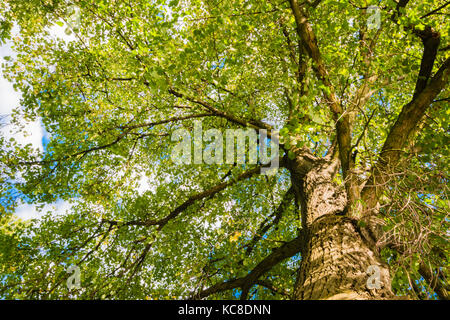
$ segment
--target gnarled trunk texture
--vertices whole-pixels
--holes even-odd
[[[388,267],[379,257],[377,250],[371,241],[367,240],[367,233],[358,226],[358,221],[346,215],[348,204],[345,189],[332,181],[338,166],[337,161],[306,161],[300,157],[293,166],[291,172],[301,203],[305,245],[303,249],[301,266],[298,273],[294,293],[294,299],[379,299],[393,297],[390,286],[390,280]]]
[[[306,247],[298,277],[294,298],[299,299],[371,299],[391,297],[389,271],[386,265],[379,259],[377,255],[364,241],[353,220],[343,216],[326,215],[315,221],[309,228],[306,241]],[[367,273],[370,266],[377,266],[380,273],[380,289],[370,289],[367,284],[371,274]]]

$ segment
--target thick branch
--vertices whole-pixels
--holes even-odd
[[[429,106],[435,98],[448,83],[450,70],[450,59],[447,59],[430,82],[427,87],[410,102],[404,106],[389,134],[379,155],[377,165],[373,168],[372,173],[363,190],[362,197],[367,208],[374,208],[383,189],[384,185],[388,181],[388,176],[386,170],[388,168],[392,169],[398,164],[403,148],[408,140],[409,140],[417,129],[417,125],[421,120]]]
[[[258,230],[250,242],[246,245],[247,249],[246,250],[246,254],[249,255],[253,250],[254,246],[264,235],[271,227],[278,224],[282,216],[288,205],[294,197],[294,188],[291,186],[289,190],[285,194],[279,205],[276,210],[272,213],[270,217],[266,218],[261,224]],[[270,224],[269,221],[273,216],[274,218]]]
[[[255,282],[258,285],[264,287],[268,289],[274,293],[282,295],[288,297],[290,297],[290,293],[282,288],[275,287],[270,281],[264,280],[259,280]]]
[[[334,89],[329,79],[328,72],[322,59],[322,56],[318,47],[317,40],[311,26],[308,21],[306,14],[301,6],[299,5],[297,0],[290,0],[291,8],[294,15],[297,26],[297,32],[302,42],[302,44],[309,56],[314,61],[314,69],[318,77],[329,90],[324,91],[325,96],[329,102],[332,112],[336,114],[341,114],[343,110],[334,93]]]
[[[318,78],[322,81],[326,88],[323,92],[333,114],[336,125],[337,140],[339,147],[339,154],[344,177],[346,181],[346,188],[348,192],[352,189],[351,183],[353,179],[346,179],[352,166],[351,157],[351,125],[349,113],[344,111],[335,94],[334,88],[329,78],[328,72],[325,65],[320,52],[315,35],[305,13],[303,8],[299,4],[297,0],[290,0],[291,8],[295,18],[297,26],[297,32],[307,53],[313,61],[314,69]]]
[[[163,218],[159,219],[134,220],[122,223],[112,220],[104,220],[111,224],[116,225],[120,224],[126,226],[132,225],[149,227],[150,226],[158,226],[159,231],[171,220],[175,218],[193,204],[197,201],[205,198],[209,198],[215,195],[229,186],[233,185],[237,182],[248,178],[260,172],[261,167],[259,166],[244,172],[231,181],[220,183],[209,189],[191,196],[185,201],[174,209],[168,215]]]
[[[438,32],[434,32],[431,28],[427,27],[424,31],[419,33],[420,38],[421,37],[424,46],[423,57],[422,55],[421,65],[413,97],[413,99],[417,97],[425,88],[428,82],[431,75],[440,42],[440,35]]]
[[[430,267],[428,267],[422,262],[419,266],[418,270],[420,274],[425,280],[429,285],[431,288],[438,296],[441,300],[450,300],[449,292],[444,287],[440,282],[439,279],[438,275],[433,275],[432,271],[431,271]]]
[[[122,140],[135,129],[146,127],[154,127],[154,126],[173,122],[191,119],[211,116],[215,116],[215,114],[209,113],[203,113],[199,114],[194,114],[166,119],[159,121],[139,124],[133,125],[125,125],[119,126],[113,129],[121,129],[124,131],[118,135],[114,140],[108,143],[90,148],[56,159],[33,161],[19,162],[20,165],[42,165],[49,164],[66,160],[70,159],[81,155],[84,156],[89,153],[101,150],[106,149],[116,144]],[[147,135],[140,135],[140,137],[144,137]]]
[[[256,120],[249,120],[247,121],[218,109],[204,101],[188,96],[174,89],[170,88],[168,92],[177,97],[186,99],[191,102],[202,106],[216,115],[224,118],[232,122],[240,125],[245,127],[249,127],[257,129],[263,129],[270,130],[272,127],[260,121]],[[269,138],[271,133],[268,133]]]
[[[213,294],[241,287],[243,290],[243,295],[254,285],[263,274],[267,272],[280,262],[300,252],[303,241],[303,235],[298,236],[298,237],[276,249],[268,256],[259,263],[247,276],[216,284],[204,290],[197,294],[193,295],[193,298],[201,299],[209,296]]]

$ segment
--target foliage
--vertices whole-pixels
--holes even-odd
[[[295,158],[295,148],[309,148],[317,158],[327,153],[335,137],[338,120],[328,104],[333,92],[352,120],[351,148],[357,180],[366,182],[378,160],[378,156],[403,107],[414,97],[424,45],[413,31],[432,29],[440,34],[439,50],[431,70],[434,75],[449,57],[448,10],[443,1],[429,0],[412,1],[402,8],[394,0],[304,1],[329,79],[318,77],[319,63],[306,55],[289,1],[224,0],[138,0],[131,2],[112,0],[9,0],[1,3],[0,39],[8,39],[12,24],[20,25],[20,33],[12,39],[17,57],[5,60],[4,73],[22,93],[21,107],[11,116],[13,125],[24,119],[39,119],[50,137],[43,152],[2,137],[0,154],[2,203],[0,224],[0,298],[66,298],[169,299],[190,296],[217,283],[242,278],[279,247],[296,238],[301,223],[297,205],[292,199],[275,215],[291,185],[289,170],[282,168],[273,176],[246,173],[258,167],[250,164],[175,165],[169,155],[175,144],[170,135],[177,128],[193,129],[193,121],[201,117],[204,130],[250,127],[279,129],[282,143],[281,157]],[[381,252],[392,268],[394,291],[400,295],[434,295],[418,268],[422,263],[443,283],[448,277],[448,204],[449,114],[448,87],[439,93],[419,123],[420,131],[404,146],[400,164],[391,172],[380,200],[380,212],[386,223],[384,241],[390,245]],[[301,257],[296,254],[274,266],[252,288],[251,297],[262,299],[289,299]],[[61,216],[49,211],[33,222],[18,221],[13,214],[20,201],[37,204],[51,203],[60,200],[74,202],[71,211]],[[69,292],[65,284],[69,264],[80,265],[83,288]],[[381,28],[367,28],[369,4],[381,7]],[[68,26],[69,40],[52,37],[50,30],[58,25]],[[209,297],[234,299],[240,295],[234,290],[216,292]],[[80,9],[80,25],[70,24],[73,4]],[[335,179],[342,184],[348,178],[342,170]]]

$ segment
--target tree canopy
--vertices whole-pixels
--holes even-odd
[[[298,159],[317,162],[335,158],[338,167],[330,179],[347,193],[344,213],[364,228],[374,217],[379,234],[374,243],[390,270],[394,294],[414,298],[448,298],[448,216],[449,114],[448,101],[449,54],[448,2],[437,0],[268,1],[246,0],[28,0],[7,0],[0,3],[0,40],[12,42],[16,55],[3,62],[4,73],[22,94],[21,105],[10,117],[12,127],[23,119],[39,120],[49,135],[41,151],[0,136],[0,297],[11,299],[111,298],[116,299],[235,298],[292,299],[297,273],[302,260],[303,232],[306,224],[300,192],[294,183],[300,169],[291,164]],[[272,175],[260,174],[262,163],[175,163],[170,155],[178,142],[172,138],[174,130],[185,129],[192,134],[199,120],[204,131],[234,129],[267,130],[270,141],[280,132],[279,169]],[[58,201],[69,201],[73,207],[63,215],[51,210],[32,221],[18,220],[13,213],[23,201],[41,206]],[[82,287],[69,290],[66,285],[71,264],[79,267]],[[67,38],[51,37],[51,28],[60,25],[67,29]],[[13,25],[21,31],[12,37]]]

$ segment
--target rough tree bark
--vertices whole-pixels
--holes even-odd
[[[383,221],[378,216],[379,200],[389,181],[391,173],[396,171],[406,146],[418,131],[427,110],[442,90],[447,86],[450,75],[450,59],[441,62],[439,69],[432,75],[440,42],[440,34],[427,26],[423,31],[407,25],[408,30],[419,37],[424,47],[419,74],[411,101],[403,106],[395,122],[392,126],[374,165],[366,172],[370,177],[364,179],[356,174],[352,150],[358,145],[359,139],[352,146],[352,129],[356,111],[351,109],[353,105],[362,106],[374,92],[369,86],[377,79],[377,75],[368,73],[365,77],[368,81],[359,88],[351,99],[356,102],[344,105],[337,94],[318,45],[313,26],[309,21],[307,6],[314,9],[320,2],[289,0],[295,20],[300,57],[297,63],[295,55],[289,54],[298,67],[297,78],[301,94],[304,94],[304,73],[308,68],[308,57],[312,62],[311,70],[327,89],[322,89],[323,100],[328,107],[335,123],[334,141],[327,156],[320,158],[314,156],[308,148],[295,148],[301,139],[294,135],[289,137],[289,148],[285,150],[287,155],[280,159],[280,165],[290,171],[291,187],[281,202],[289,201],[293,189],[296,204],[301,210],[302,227],[296,238],[275,249],[244,277],[216,284],[193,295],[201,299],[215,293],[238,288],[242,289],[241,299],[247,299],[251,287],[263,283],[269,288],[273,287],[260,277],[273,266],[296,253],[301,252],[301,262],[293,292],[288,298],[301,299],[397,299],[392,291],[388,265],[382,261],[376,242],[382,234]],[[441,298],[447,299],[448,295],[428,271],[421,267],[420,273]],[[298,112],[298,108],[286,92],[286,97],[290,110],[288,122],[301,121],[305,118]],[[242,122],[227,114],[218,114],[238,124],[254,127],[258,122]],[[407,0],[398,2],[397,13],[390,19],[395,22],[401,13],[398,9],[409,4]],[[193,99],[188,100],[205,107],[210,111],[217,114],[217,110],[201,101]],[[338,169],[344,182],[341,186],[333,181]],[[293,47],[288,33],[283,29],[289,49]],[[250,243],[250,249],[262,237],[258,235]],[[370,56],[365,56],[365,62],[370,65]],[[260,229],[261,234],[268,230],[266,226]]]
[[[333,179],[340,161],[336,158],[315,159],[303,149],[289,167],[292,175],[292,182],[296,187],[296,194],[299,198],[301,205],[303,228],[303,237],[302,262],[297,277],[293,298],[302,300],[315,299],[375,299],[390,298],[394,296],[391,290],[388,266],[381,260],[374,239],[370,239],[368,232],[361,227],[358,221],[346,215],[348,203],[345,188],[335,183]],[[379,280],[375,288],[367,284],[372,272],[379,272]]]
[[[352,170],[354,166],[351,156],[351,140],[352,125],[351,110],[347,108],[346,112],[337,97],[319,48],[312,26],[309,22],[306,7],[309,2],[289,1],[297,26],[297,34],[302,46],[313,61],[315,74],[329,90],[322,92],[336,123],[336,134],[339,156],[334,155],[330,158],[316,159],[306,150],[295,150],[296,157],[289,165],[293,185],[296,191],[297,201],[301,203],[304,244],[302,250],[302,260],[294,291],[294,299],[351,299],[394,298],[390,285],[389,268],[381,261],[376,245],[376,229],[381,226],[376,217],[378,199],[383,189],[376,184],[386,182],[385,167],[395,168],[398,163],[402,149],[415,131],[426,110],[448,81],[450,62],[448,58],[431,79],[431,75],[440,41],[440,34],[427,27],[423,32],[411,27],[413,32],[419,36],[424,46],[421,68],[412,101],[404,106],[396,122],[390,131],[368,183],[362,189]],[[375,290],[367,285],[368,277],[367,270],[376,270],[379,274],[379,285]],[[340,165],[345,183],[343,188],[333,183],[333,178]],[[405,7],[409,1],[400,1],[398,7]]]

